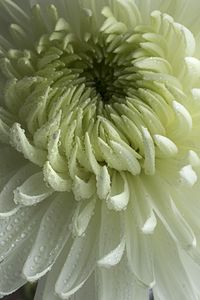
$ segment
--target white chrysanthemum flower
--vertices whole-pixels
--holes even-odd
[[[200,2],[196,0],[49,0],[28,1],[22,0],[0,0],[0,141],[0,262],[0,296],[10,294],[28,281],[33,282],[41,278],[35,299],[42,300],[72,299],[89,300],[144,300],[148,298],[148,292],[151,287],[156,300],[200,300],[200,132],[200,43],[199,16]]]

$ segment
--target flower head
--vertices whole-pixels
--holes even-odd
[[[197,300],[200,296],[200,290],[197,278],[200,277],[199,219],[200,207],[199,197],[200,189],[199,173],[200,161],[199,123],[200,111],[200,74],[198,17],[199,5],[195,0],[178,1],[91,0],[69,0],[45,1],[26,1],[0,0],[1,31],[0,40],[0,141],[0,186],[0,295],[3,296],[13,292],[28,281],[32,282],[40,279],[36,300],[72,299],[103,300],[144,300],[148,298],[148,290],[152,287],[156,299],[186,299]],[[193,11],[188,17],[188,9]]]

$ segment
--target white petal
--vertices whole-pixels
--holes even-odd
[[[144,284],[148,286],[153,286],[154,282],[154,278],[152,261],[151,244],[151,240],[137,227],[135,218],[133,214],[132,209],[134,210],[134,207],[130,206],[128,210],[126,210],[125,215],[125,219],[126,225],[125,229],[126,239],[126,244],[128,263],[132,271],[139,280]]]
[[[41,218],[47,205],[50,203],[41,203],[43,204],[38,206],[30,209],[25,208],[25,209],[21,208],[12,216],[8,218],[0,219],[0,229],[1,233],[0,240],[0,261],[2,261],[13,252],[14,252],[17,247],[19,247],[25,238],[31,234],[35,227],[39,226]]]
[[[26,136],[24,131],[18,123],[15,123],[11,129],[11,136],[10,136],[12,144],[18,151],[23,153],[25,157],[35,164],[41,166],[45,163],[46,159],[46,151],[43,150],[35,147],[36,146],[31,145]]]
[[[179,173],[180,173],[181,179],[180,179],[183,185],[186,184],[188,186],[192,187],[197,181],[198,180],[196,172],[193,170],[191,165],[187,165],[187,166],[182,167]]]
[[[20,209],[20,212],[17,212],[15,216],[11,217],[8,219],[4,219],[4,224],[2,224],[2,220],[0,220],[1,235],[0,242],[0,257],[1,261],[0,276],[0,295],[5,295],[11,293],[17,289],[27,281],[23,278],[22,280],[22,269],[25,261],[31,248],[37,232],[40,222],[42,216],[46,207],[45,205],[39,205],[38,207],[30,209]]]
[[[144,186],[142,176],[141,179],[139,177],[135,178],[129,177],[130,195],[130,205],[129,209],[132,210],[133,216],[135,220],[135,222],[141,231],[145,234],[151,234],[153,233],[157,223],[157,220],[153,211],[153,207],[151,203],[151,198],[147,191],[146,191]]]
[[[65,245],[64,248],[54,264],[53,265],[51,271],[44,276],[44,277],[39,280],[39,289],[36,293],[35,299],[33,300],[60,300],[60,298],[55,292],[55,285],[58,278],[65,262],[71,248],[72,242],[73,242],[72,238],[70,238]],[[40,284],[41,281],[41,286]]]
[[[89,277],[94,269],[96,260],[97,250],[96,240],[98,236],[97,229],[99,225],[98,215],[94,215],[92,219],[84,236],[76,238],[71,248],[70,252],[68,256],[58,279],[56,283],[56,287],[55,288],[56,292],[62,299],[66,299],[70,296],[74,294],[85,282]]]
[[[199,284],[200,272],[200,266],[192,260],[192,258],[184,251],[180,249],[179,250],[179,255],[184,268],[188,276],[191,281],[191,283],[198,292],[200,296],[200,288]]]
[[[67,163],[64,157],[62,156],[61,155],[59,149],[60,136],[61,132],[59,129],[56,133],[55,131],[50,138],[48,144],[48,159],[52,167],[59,173],[64,173],[66,169],[67,165]]]
[[[110,191],[110,176],[108,171],[108,167],[106,166],[102,166],[104,167],[100,167],[98,174],[96,176],[96,182],[97,194],[100,199],[107,199],[108,196]]]
[[[116,172],[115,172],[112,178],[112,183],[111,194],[109,198],[107,200],[107,204],[109,209],[113,209],[117,211],[124,210],[125,210],[128,204],[129,200],[129,187],[125,173],[121,172],[122,173]],[[119,190],[120,188],[120,192]]]
[[[96,176],[97,183],[96,184],[98,196],[101,198],[99,199],[105,199],[109,192],[110,188],[110,176],[106,167],[106,166],[101,167],[98,163],[93,152],[92,146],[90,140],[88,133],[86,133],[85,137],[85,141],[86,153],[90,166],[92,170]]]
[[[172,69],[168,61],[162,58],[157,57],[153,58],[154,57],[148,57],[150,58],[145,58],[137,61],[133,64],[138,68],[154,71],[152,72],[160,72],[170,74],[172,73]]]
[[[130,172],[134,175],[136,175],[140,173],[141,169],[140,164],[138,161],[137,157],[137,153],[130,147],[126,144],[125,143],[123,144],[119,142],[116,142],[111,140],[110,143],[111,146],[117,159],[124,165],[123,170],[126,170]]]
[[[44,177],[45,179],[52,188],[53,190],[61,192],[66,191],[70,191],[72,184],[71,179],[64,174],[60,173],[57,173],[52,167],[48,161],[47,161],[44,166],[43,173],[44,171]]]
[[[196,42],[193,34],[189,29],[181,24],[177,23],[174,24],[176,24],[176,28],[178,28],[180,30],[184,37],[185,45],[185,55],[188,56],[190,55],[191,56],[194,54],[196,46]],[[191,7],[190,8],[191,10]]]
[[[179,128],[180,134],[184,135],[188,133],[192,128],[192,118],[190,114],[186,108],[183,105],[176,101],[173,101],[173,108],[178,118],[179,126]]]
[[[195,167],[199,167],[200,165],[200,159],[198,155],[195,151],[191,150],[190,150],[188,154],[188,159],[191,166],[195,168]]]
[[[189,82],[192,86],[193,87],[197,87],[194,85],[198,84],[200,77],[200,60],[194,57],[187,57],[186,56],[185,61],[187,68],[187,77],[185,78],[189,78]]]
[[[85,149],[87,158],[89,162],[91,168],[95,174],[98,174],[99,168],[100,167],[97,161],[93,152],[92,146],[91,143],[89,136],[89,135],[87,132],[85,135]]]
[[[98,261],[98,265],[101,267],[109,268],[113,266],[118,264],[121,260],[125,249],[125,238],[123,237],[119,245],[109,253]]]
[[[154,237],[153,245],[154,253],[154,268],[156,283],[154,290],[158,298],[162,300],[169,299],[197,300],[198,299],[196,294],[190,283],[189,279],[180,261],[178,252],[177,251],[177,246],[171,238],[167,232],[161,224],[158,225]]]
[[[141,169],[140,165],[137,159],[137,158],[141,156],[137,154],[137,152],[132,149],[132,148],[121,141],[120,142],[116,142],[112,140],[108,143],[106,143],[103,139],[99,137],[98,140],[99,145],[102,155],[107,163],[109,167],[110,167],[119,171],[127,170],[128,171],[135,175],[140,173]],[[111,146],[108,145],[110,144]]]
[[[38,171],[36,167],[30,164],[28,164],[18,170],[8,181],[7,183],[2,190],[0,194],[0,215],[2,216],[6,216],[11,215],[16,212],[16,211],[19,207],[14,201],[13,190],[15,190],[18,186],[18,185],[22,184],[25,179],[30,176],[35,172]]]
[[[91,176],[88,182],[86,182],[77,176],[75,176],[73,189],[76,200],[78,201],[82,199],[88,199],[92,197],[92,196],[95,192],[95,181],[94,177]]]
[[[149,218],[147,219],[142,228],[142,232],[146,234],[150,234],[153,233],[154,230],[157,224],[157,220],[154,213],[153,214],[153,210]]]
[[[43,298],[44,290],[46,282],[46,277],[42,277],[44,278],[40,279],[37,285],[36,294],[35,292],[34,300],[42,300]],[[52,293],[52,299],[49,298],[48,300],[60,300],[58,299],[60,298]]]
[[[40,202],[51,195],[53,191],[53,190],[46,185],[43,178],[43,174],[44,173],[40,172],[33,175],[24,182],[21,186],[17,187],[14,191],[14,199],[15,203],[30,206],[28,205],[33,205]]]
[[[95,276],[94,271],[93,273],[88,279],[86,282],[74,295],[69,298],[69,300],[97,300],[98,298],[98,294],[96,289],[94,288],[97,288],[95,280]]]
[[[158,135],[154,135],[154,139],[156,144],[161,152],[164,156],[169,157],[176,155],[178,153],[178,149],[176,145],[173,141],[168,138],[164,136]]]
[[[100,258],[97,263],[101,266],[105,266],[110,267],[119,263],[121,259],[124,252],[124,246],[123,227],[120,216],[114,212],[109,210],[108,209],[104,202],[102,205],[101,222],[99,242],[99,254]]]
[[[196,104],[199,104],[200,102],[200,89],[198,88],[193,88],[191,91],[194,101],[195,99]]]
[[[22,244],[1,263],[0,274],[0,296],[2,296],[7,295],[12,293],[26,283],[26,279],[22,278],[21,274],[23,266],[29,251],[30,251],[32,244],[32,238],[34,238],[35,232],[33,231],[31,237],[23,242]]]
[[[11,22],[13,23],[14,22],[26,27],[29,22],[28,22],[30,17],[29,16],[26,12],[27,8],[27,3],[22,2],[22,0],[18,1],[14,1],[4,0],[6,1],[0,1],[1,19],[2,17],[6,19],[11,23]],[[20,2],[22,3],[19,3]]]
[[[98,272],[98,280],[97,282],[99,289],[98,299],[101,300],[109,299],[122,300],[131,300],[135,299],[140,300],[146,300],[148,297],[148,287],[143,286],[137,283],[136,279],[130,271],[127,263],[125,257],[124,257],[122,261],[116,266],[110,269],[106,269],[101,268]]]
[[[62,255],[60,257],[56,262],[56,267],[55,264],[52,270],[52,271],[39,281],[37,288],[36,293],[34,300],[60,300],[59,296],[55,294],[55,281],[60,272],[61,264],[63,265],[64,257],[62,256],[67,255],[66,250],[69,250],[65,248]],[[72,300],[97,300],[97,293],[95,289],[95,276],[94,271],[93,273],[88,279],[84,285],[73,295],[69,298],[67,299]]]
[[[33,248],[25,264],[23,269],[23,273],[25,277],[28,281],[36,281],[50,270],[53,264],[58,256],[62,250],[68,238],[69,238],[70,232],[68,227],[72,217],[73,197],[67,194],[62,194],[56,198],[49,207],[43,217],[37,237]]]
[[[92,217],[94,213],[96,202],[96,198],[94,198],[87,201],[82,202],[78,205],[77,209],[73,218],[73,231],[74,235],[80,236],[84,234]]]
[[[144,177],[143,181],[151,198],[151,201],[155,211],[168,231],[175,240],[178,241],[181,246],[189,251],[196,246],[196,238],[193,231],[191,227],[184,218],[184,216],[180,213],[175,204],[176,198],[174,202],[170,192],[171,188],[159,177],[157,175],[155,179],[151,178],[145,179]]]
[[[155,172],[155,149],[154,145],[153,140],[147,128],[142,127],[143,140],[144,146],[144,151],[145,155],[144,166],[145,173],[148,175],[153,175]]]

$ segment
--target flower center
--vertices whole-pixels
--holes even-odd
[[[44,73],[44,69],[52,67],[59,73],[63,73],[56,84],[57,87],[59,82],[61,87],[77,86],[82,83],[85,85],[85,89],[90,88],[90,93],[92,93],[92,98],[97,97],[97,101],[106,104],[110,104],[114,102],[121,102],[127,96],[126,92],[130,82],[127,82],[126,75],[131,74],[132,70],[128,70],[128,65],[131,65],[131,58],[125,59],[119,63],[118,62],[119,57],[114,53],[109,51],[109,46],[104,35],[100,33],[95,42],[92,37],[87,43],[84,41],[78,41],[74,36],[74,40],[70,45],[67,50],[63,51],[63,45],[62,41],[54,40],[52,42],[50,38],[48,46],[46,46],[44,51],[39,56],[37,66],[38,66],[37,75],[48,76],[47,72]],[[55,87],[55,80],[53,84]]]
[[[85,69],[82,75],[85,77],[86,81],[86,85],[94,88],[101,99],[104,103],[106,103],[110,102],[113,97],[113,95],[116,95],[119,90],[119,86],[115,87],[116,78],[115,77],[114,72],[114,68],[111,66],[107,66],[105,60],[100,61],[102,62],[93,61],[92,67],[88,67],[88,69]]]

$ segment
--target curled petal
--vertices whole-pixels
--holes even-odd
[[[15,189],[14,192],[14,199],[15,203],[20,204],[27,206],[30,206],[39,202],[40,202],[51,195],[53,191],[51,188],[48,188],[44,181],[42,172],[33,175],[28,179],[20,186]]]

